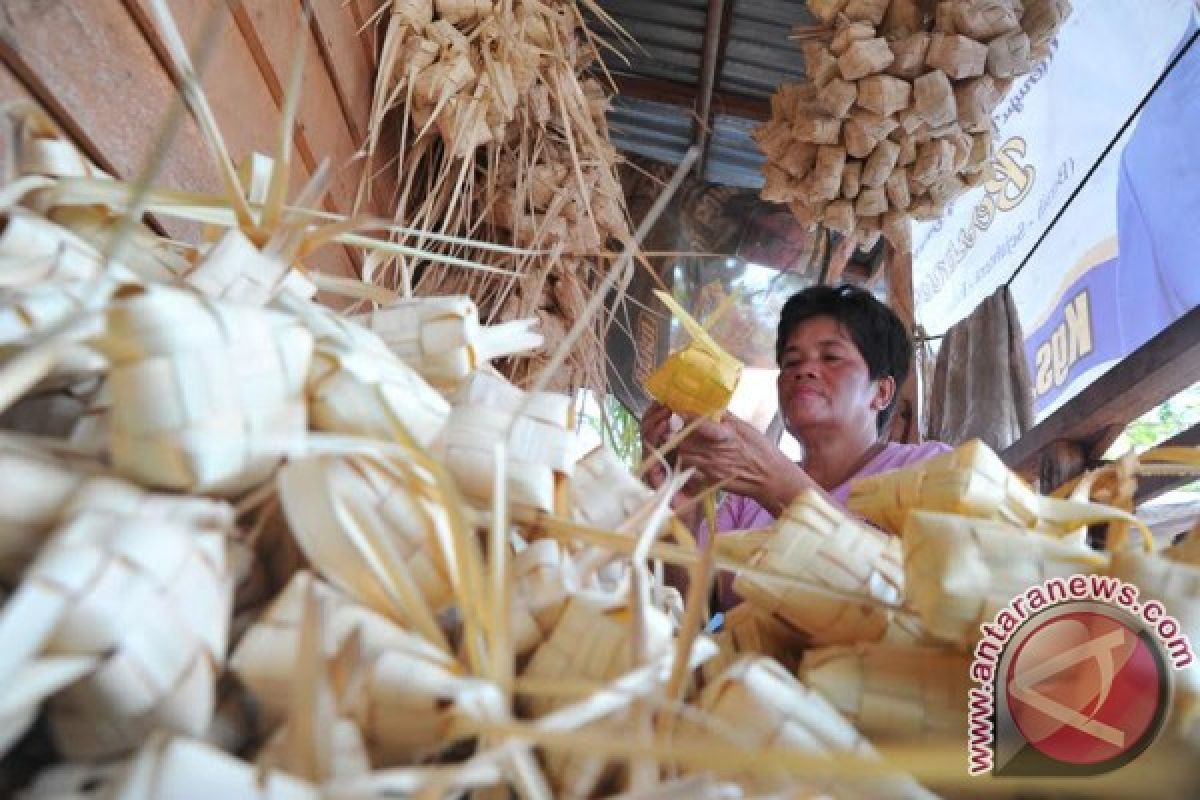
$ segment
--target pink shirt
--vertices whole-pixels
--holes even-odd
[[[853,481],[908,466],[928,459],[951,450],[950,446],[941,442],[932,441],[915,445],[899,443],[890,443],[848,480],[827,493],[838,506],[845,508]],[[730,494],[725,496],[718,509],[717,516],[718,534],[730,531],[766,528],[773,524],[775,518],[752,498]],[[732,591],[732,574],[726,572],[719,575],[721,610],[725,610],[741,600]],[[698,535],[698,543],[702,545],[707,539],[707,525],[702,523]]]

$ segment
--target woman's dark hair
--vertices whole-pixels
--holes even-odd
[[[805,320],[820,316],[831,317],[848,332],[867,366],[869,378],[874,381],[890,375],[897,386],[890,402],[877,416],[877,430],[882,433],[895,411],[900,388],[907,376],[913,355],[913,345],[902,323],[895,313],[868,291],[845,283],[839,287],[815,286],[797,292],[786,301],[781,312],[776,344],[777,363],[782,367],[783,351],[793,330]]]

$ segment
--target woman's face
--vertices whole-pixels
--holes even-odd
[[[816,316],[803,321],[792,330],[785,344],[777,386],[780,406],[787,429],[799,437],[804,430],[816,427],[862,429],[874,432],[878,412],[887,406],[894,390],[894,380],[888,377],[875,381],[870,380],[867,365],[850,335],[835,319],[827,316]]]

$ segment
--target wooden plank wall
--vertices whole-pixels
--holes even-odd
[[[357,156],[366,135],[376,52],[372,31],[362,29],[384,0],[314,0],[311,23],[302,30],[302,0],[167,0],[188,46],[196,45],[207,24],[217,26],[211,53],[203,73],[203,84],[233,159],[238,160],[255,151],[270,155],[278,151],[283,96],[296,52],[304,47],[303,93],[294,134],[291,177],[292,196],[326,158],[334,176],[323,204],[328,211],[351,213],[364,164]],[[148,12],[149,0],[5,0],[0,11],[0,102],[31,98],[46,110],[68,136],[103,169],[124,179],[136,177],[161,133],[169,107],[178,100],[160,35]],[[188,117],[175,136],[157,185],[172,189],[213,192],[221,188],[212,160],[195,123]],[[342,276],[357,275],[357,255],[340,246],[328,246],[312,255],[309,266]],[[386,205],[395,180],[379,179],[373,187],[373,199],[361,211],[391,217]],[[194,239],[196,227],[166,218],[154,221],[167,234]]]

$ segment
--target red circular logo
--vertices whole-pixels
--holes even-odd
[[[1010,661],[1006,676],[1007,700],[1010,716],[1027,743],[1048,757],[1065,764],[1094,765],[1109,762],[1148,745],[1147,739],[1156,735],[1167,684],[1165,667],[1143,635],[1112,615],[1097,611],[1079,610],[1053,617],[1034,628],[1023,640]]]

